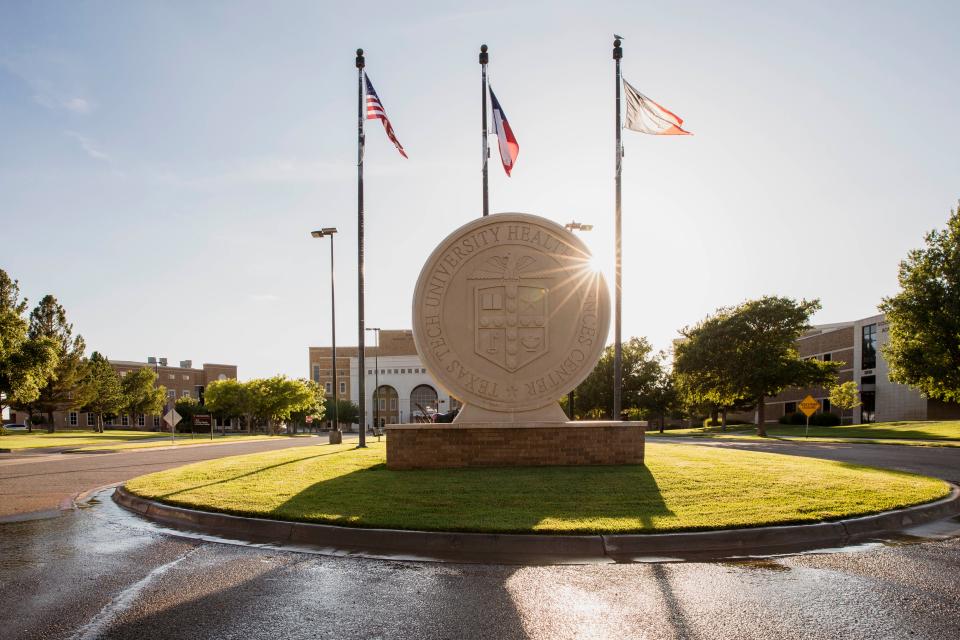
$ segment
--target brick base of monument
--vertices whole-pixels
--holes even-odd
[[[590,422],[511,424],[480,423],[476,424],[408,424],[387,426],[387,468],[396,470],[477,467],[643,464],[645,422],[598,421]]]

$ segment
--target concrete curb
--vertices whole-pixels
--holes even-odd
[[[713,559],[736,556],[765,555],[838,547],[960,514],[960,488],[953,484],[947,497],[931,503],[883,513],[833,522],[711,531],[632,535],[542,535],[459,533],[359,528],[243,517],[176,507],[134,496],[121,485],[113,494],[114,501],[122,507],[151,520],[177,528],[236,540],[306,548],[330,555],[467,563],[495,563],[528,565],[633,562],[655,559]]]

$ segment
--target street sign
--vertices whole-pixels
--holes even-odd
[[[211,414],[198,414],[193,416],[193,422],[194,426],[201,427],[210,427],[212,423]]]
[[[171,409],[168,413],[163,416],[163,419],[169,426],[174,427],[182,420],[182,416],[178,413],[177,413],[175,409]]]
[[[820,403],[810,395],[809,395],[797,405],[800,411],[804,413],[808,418],[813,415],[816,411],[820,409]]]

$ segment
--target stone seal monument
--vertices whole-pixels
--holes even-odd
[[[552,221],[530,214],[500,213],[474,220],[453,232],[436,248],[423,267],[416,286],[413,304],[413,335],[419,355],[433,377],[464,405],[452,424],[391,425],[387,427],[387,465],[391,468],[434,468],[468,466],[641,463],[643,459],[643,429],[637,422],[569,422],[557,401],[587,378],[603,352],[610,322],[609,293],[601,273],[593,268],[590,252],[578,237]]]

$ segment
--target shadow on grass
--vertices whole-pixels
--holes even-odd
[[[337,451],[327,452],[284,461],[276,464],[260,467],[251,471],[215,481],[182,488],[176,491],[156,496],[155,499],[162,500],[170,498],[179,494],[185,493],[199,489],[222,484],[268,471],[274,469],[308,460],[334,455],[338,453],[343,453],[343,449]]]
[[[380,464],[312,484],[271,511],[268,518],[310,521],[343,526],[501,533],[595,533],[607,531],[629,521],[633,530],[651,529],[657,518],[674,515],[666,505],[655,479],[647,467],[641,465],[569,467],[474,468],[406,471],[393,471]]]

